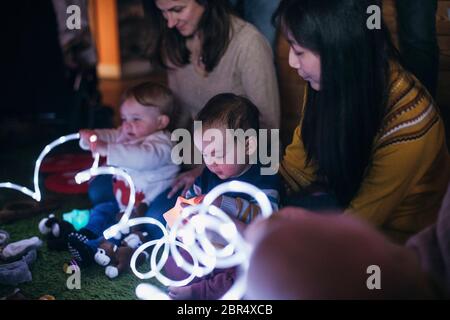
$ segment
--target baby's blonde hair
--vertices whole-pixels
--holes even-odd
[[[169,88],[161,84],[153,82],[145,82],[129,88],[125,91],[123,98],[123,102],[130,98],[134,98],[141,106],[156,107],[159,109],[160,113],[169,117],[170,123],[168,128],[169,130],[173,129],[171,124],[175,123],[176,109],[174,98],[173,94]]]

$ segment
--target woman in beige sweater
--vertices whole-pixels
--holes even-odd
[[[169,86],[173,92],[181,110],[179,126],[186,127],[209,99],[220,93],[229,92],[247,97],[259,108],[261,128],[279,128],[280,110],[278,86],[271,48],[266,39],[252,26],[232,14],[226,1],[212,0],[151,0],[143,2],[150,26],[150,56],[152,63],[167,69]],[[202,169],[201,167],[180,176],[174,185],[173,194],[182,187],[186,192]]]

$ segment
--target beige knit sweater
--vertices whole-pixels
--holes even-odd
[[[248,97],[258,108],[260,112],[260,120],[261,128],[280,128],[280,107],[278,86],[271,47],[263,36],[250,24],[238,18],[232,17],[232,38],[226,52],[214,70],[205,77],[196,72],[192,64],[169,71],[168,75],[169,87],[174,93],[178,104],[181,110],[181,123],[185,124],[194,117],[202,109],[209,99],[218,94],[228,92]]]

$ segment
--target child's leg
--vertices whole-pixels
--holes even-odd
[[[102,203],[115,201],[115,197],[113,192],[112,183],[112,176],[108,175],[101,175],[96,177],[89,183],[88,194],[90,199],[93,205],[95,206]]]
[[[91,209],[89,220],[88,224],[82,229],[84,231],[89,230],[90,233],[92,233],[92,236],[88,236],[88,238],[96,238],[102,235],[105,230],[116,223],[116,218],[119,211],[120,210],[116,201],[111,201],[100,204]],[[85,233],[81,232],[79,233]]]
[[[79,231],[69,234],[68,239],[68,248],[72,256],[82,268],[94,263],[94,256],[99,243],[100,243],[98,239],[103,239],[102,234],[104,230],[116,223],[116,216],[119,210],[117,202],[109,202],[96,205],[91,211],[88,225]]]

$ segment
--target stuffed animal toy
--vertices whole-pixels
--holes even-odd
[[[39,231],[44,235],[46,235],[47,241],[47,245],[50,250],[67,250],[67,238],[70,233],[75,232],[75,229],[73,225],[66,221],[62,221],[56,218],[54,214],[50,214],[47,218],[42,219],[39,223]]]
[[[181,215],[181,212],[185,206],[193,206],[197,205],[202,202],[205,196],[203,195],[201,196],[194,197],[190,199],[186,199],[183,197],[179,196],[176,203],[174,207],[165,213],[164,212],[163,216],[167,223],[170,228],[171,228]]]
[[[130,267],[131,258],[135,250],[145,241],[146,233],[137,232],[129,235],[122,241],[121,246],[115,245],[109,241],[103,240],[100,244],[94,258],[98,264],[105,267],[105,273],[107,277],[111,279],[115,278],[125,271],[127,271]],[[145,251],[138,258],[137,264],[141,264],[147,260],[149,256]]]

